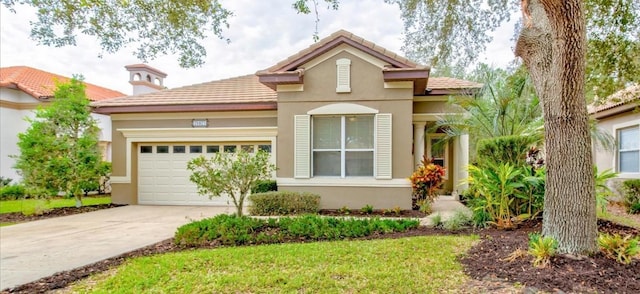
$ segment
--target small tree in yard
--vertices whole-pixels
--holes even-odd
[[[24,184],[35,191],[44,191],[42,196],[49,196],[57,194],[61,191],[76,198],[76,207],[82,206],[83,185],[95,179],[101,160],[98,144],[98,134],[99,130],[95,121],[91,116],[89,101],[86,96],[84,84],[77,77],[66,83],[58,84],[54,94],[53,102],[47,107],[38,109],[34,119],[27,119],[31,126],[23,133],[19,134],[18,146],[20,150],[20,155],[13,157],[17,160],[15,167],[23,177]]]
[[[275,165],[269,163],[269,153],[261,151],[254,154],[242,151],[235,154],[225,153],[217,153],[214,157],[208,158],[201,156],[188,162],[187,169],[193,172],[189,179],[197,185],[199,194],[208,196],[210,199],[221,196],[222,193],[226,193],[232,200],[237,210],[237,215],[242,216],[244,201],[247,196],[258,181],[270,179],[272,173],[275,169]]]

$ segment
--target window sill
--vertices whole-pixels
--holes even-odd
[[[395,179],[376,179],[372,177],[353,177],[349,178],[327,177],[316,177],[307,179],[287,178],[276,178],[278,186],[321,186],[344,187],[406,187],[410,188],[411,184],[409,180],[405,178]]]
[[[622,179],[640,179],[640,173],[619,173],[617,177],[617,178]]]

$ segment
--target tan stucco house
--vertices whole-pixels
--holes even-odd
[[[468,136],[462,136],[441,149],[433,146],[442,134],[424,134],[429,125],[450,111],[447,102],[450,95],[462,95],[479,89],[481,84],[450,78],[430,78],[430,67],[419,65],[346,31],[341,30],[267,69],[259,71],[255,74],[94,103],[96,113],[111,114],[113,149],[112,199],[113,203],[229,205],[225,197],[210,199],[197,195],[194,183],[190,183],[186,164],[191,158],[209,153],[223,152],[268,150],[278,169],[275,176],[280,190],[308,191],[319,194],[323,208],[362,207],[368,204],[380,209],[395,207],[411,209],[411,186],[408,178],[424,154],[433,157],[447,168],[446,192],[461,190],[460,181],[467,176],[465,168],[468,163]]]
[[[589,109],[591,116],[597,119],[598,127],[612,135],[616,141],[616,151],[611,151],[596,149],[594,153],[594,162],[598,167],[599,170],[611,169],[618,173],[618,180],[631,178],[640,179],[640,85],[634,85],[608,96],[604,104],[590,106]]]

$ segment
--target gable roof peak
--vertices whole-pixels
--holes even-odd
[[[390,64],[392,68],[419,69],[424,69],[429,70],[428,66],[420,65],[412,61],[363,38],[343,29],[341,29],[322,39],[293,55],[264,70],[259,71],[255,74],[262,75],[286,72],[295,70],[303,64],[321,55],[342,44],[347,44],[384,61]]]

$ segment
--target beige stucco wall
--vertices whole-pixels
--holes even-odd
[[[616,128],[622,128],[640,124],[640,113],[630,111],[628,112],[605,118],[598,120],[598,127],[615,137],[616,135]],[[616,172],[615,157],[615,151],[611,151],[595,148],[593,153],[594,155],[594,163],[598,166],[598,170],[612,169]],[[640,178],[640,175],[631,175],[627,176],[622,174],[619,176],[626,178]]]
[[[413,103],[413,112],[417,114],[420,113],[445,113],[452,112],[454,109],[452,105],[445,101],[438,101],[443,99],[439,97],[432,97],[435,101],[419,101]]]
[[[617,128],[622,128],[634,125],[640,125],[640,113],[632,111],[604,118],[598,120],[598,127],[615,137]],[[599,171],[610,169],[617,172],[616,151],[610,150],[603,150],[594,146],[594,150],[593,155],[594,159],[594,163],[598,168]],[[640,173],[620,173],[617,178],[611,180],[606,184],[614,190],[614,195],[609,199],[616,200],[622,200],[622,182],[627,179],[640,179]]]
[[[413,88],[397,89],[385,89],[381,68],[348,52],[341,52],[305,70],[303,92],[278,92],[278,123],[277,178],[293,178],[294,130],[294,116],[304,114],[313,109],[333,103],[353,103],[376,109],[381,113],[392,113],[392,175],[394,179],[407,179],[413,170],[412,143],[412,110]],[[411,187],[370,187],[284,186],[279,182],[279,189],[314,192],[322,196],[321,204],[323,208],[338,208],[345,205],[357,208],[369,204],[379,208],[400,206],[404,209],[410,209],[411,199]],[[351,60],[351,93],[336,93],[336,59],[347,58]],[[384,185],[385,180],[379,180],[376,185]]]
[[[398,207],[405,210],[411,209],[411,187],[395,187],[388,188],[380,187],[279,187],[279,190],[295,191],[300,192],[310,192],[321,196],[320,204],[321,208],[328,209],[338,209],[345,206],[351,209],[359,209],[367,205],[371,205],[376,209],[386,209]]]
[[[276,127],[275,111],[253,111],[243,114],[230,116],[227,112],[196,113],[192,114],[184,113],[159,113],[135,115],[136,114],[112,115],[112,177],[123,177],[127,175],[126,159],[127,153],[126,139],[120,130],[125,129],[170,129],[176,129],[192,130],[191,123],[193,118],[205,118],[209,120],[209,128],[220,128],[241,127],[245,128],[258,127]],[[112,183],[112,202],[118,204],[137,204],[138,168],[137,150],[140,144],[147,144],[152,142],[139,143],[135,142],[131,144],[130,162],[131,166],[130,183]],[[249,116],[254,115],[259,117]]]

